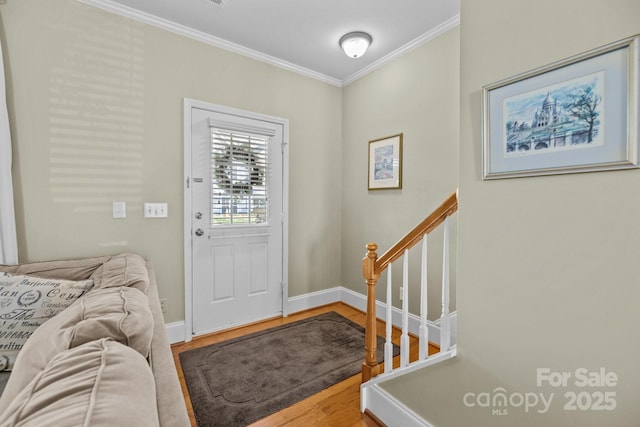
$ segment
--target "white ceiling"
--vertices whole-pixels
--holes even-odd
[[[221,0],[80,0],[86,3],[173,31],[341,86],[352,81],[403,53],[438,35],[459,23],[459,0],[321,0],[317,1],[299,0],[223,0],[222,6],[215,4]],[[338,46],[339,37],[351,31],[366,31],[373,37],[372,45],[363,57],[355,59],[347,57]]]

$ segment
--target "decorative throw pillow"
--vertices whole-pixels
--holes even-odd
[[[8,273],[3,271],[0,271],[0,278],[12,276]]]
[[[16,275],[7,277],[0,277],[0,371],[11,370],[16,357],[26,341],[37,328],[46,321],[68,307],[93,286],[93,280],[73,281],[57,279],[48,279],[31,276]]]

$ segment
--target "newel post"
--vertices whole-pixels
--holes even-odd
[[[376,284],[380,274],[375,274],[375,264],[377,259],[377,255],[376,251],[378,247],[374,242],[367,244],[367,253],[362,262],[363,273],[367,286],[367,304],[365,336],[365,359],[362,365],[362,382],[365,382],[379,374],[379,367],[376,354],[377,348],[377,333],[376,328],[377,324],[376,309]]]

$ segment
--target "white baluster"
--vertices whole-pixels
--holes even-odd
[[[408,249],[404,250],[403,275],[403,286],[402,317],[402,333],[400,342],[401,344],[401,361],[400,366],[403,368],[409,366],[409,360],[410,344],[408,332],[408,268],[409,264]]]
[[[449,274],[449,242],[450,238],[449,229],[449,217],[447,216],[444,223],[443,263],[442,290],[442,313],[440,323],[440,352],[448,351],[450,347],[451,333],[449,309],[450,301]]]
[[[420,305],[421,321],[419,329],[419,359],[423,360],[428,357],[429,337],[427,322],[428,305],[427,284],[427,234],[424,234],[422,241],[422,252],[421,275],[421,298]]]
[[[386,339],[384,353],[384,373],[390,373],[393,368],[393,354],[392,331],[392,264],[389,264],[387,270],[387,282],[386,305],[386,314],[385,318],[386,324]]]

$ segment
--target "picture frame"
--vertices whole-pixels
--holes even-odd
[[[368,190],[394,189],[402,189],[402,155],[403,133],[369,141],[368,182]]]
[[[483,161],[482,176],[483,180],[506,178],[623,169],[638,167],[639,76],[640,34],[483,87],[482,154]]]

